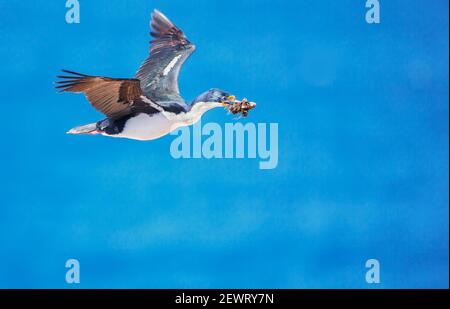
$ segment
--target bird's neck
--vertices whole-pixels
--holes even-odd
[[[188,118],[192,119],[193,123],[197,122],[203,115],[203,114],[212,109],[220,107],[223,107],[223,104],[218,102],[197,102],[190,106],[190,107],[186,114]]]

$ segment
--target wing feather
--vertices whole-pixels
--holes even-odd
[[[91,76],[65,70],[63,72],[70,75],[61,75],[57,77],[61,79],[55,83],[59,84],[56,88],[63,92],[84,93],[86,97],[94,108],[101,112],[110,118],[116,118],[127,113],[129,113],[134,103],[139,100],[142,93],[139,80],[135,79],[119,79],[104,77]]]
[[[166,102],[178,103],[185,104],[179,93],[178,80],[179,72],[183,63],[194,51],[195,47],[186,37],[182,31],[160,12],[156,10],[152,13],[151,24],[151,38],[149,55],[136,73],[136,78],[140,80],[141,88],[146,96],[162,104]]]

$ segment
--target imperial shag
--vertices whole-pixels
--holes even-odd
[[[66,76],[58,76],[59,80],[57,88],[64,92],[84,93],[94,108],[107,116],[104,120],[71,129],[67,134],[101,134],[106,136],[126,138],[138,140],[153,140],[165,135],[179,127],[192,125],[198,121],[206,111],[219,107],[227,107],[231,112],[236,113],[236,109],[246,117],[248,110],[255,107],[255,103],[244,100],[240,102],[228,92],[218,89],[211,89],[197,97],[189,106],[180,95],[178,85],[178,76],[182,65],[196,48],[186,37],[182,31],[160,12],[156,10],[152,13],[151,24],[151,38],[149,56],[140,67],[133,79],[121,79],[86,75],[65,70]]]

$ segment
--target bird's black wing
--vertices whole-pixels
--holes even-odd
[[[117,118],[135,111],[141,111],[149,113],[157,113],[162,107],[149,100],[143,101],[143,94],[140,85],[139,80],[135,79],[125,79],[91,76],[65,70],[62,71],[68,75],[57,77],[61,79],[55,83],[59,85],[55,88],[59,88],[61,92],[67,92],[84,93],[86,97],[94,108],[112,119]]]
[[[195,47],[186,37],[182,31],[160,12],[156,10],[152,13],[151,24],[151,36],[149,57],[144,62],[139,69],[135,76],[139,79],[141,88],[145,95],[155,101],[162,105],[176,102],[184,106],[184,101],[179,94],[178,79],[179,72],[182,65],[185,61],[194,51]]]

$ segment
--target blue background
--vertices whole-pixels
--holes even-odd
[[[65,23],[65,1],[0,1],[1,117],[0,288],[84,287],[107,288],[211,288],[246,287],[263,288],[374,288],[365,282],[365,260],[375,258],[381,262],[381,288],[448,287],[449,122],[448,113],[448,1],[381,1],[381,25],[370,25],[365,22],[365,0],[316,1],[234,0],[220,1],[81,0],[81,23],[77,25]],[[279,166],[273,170],[258,170],[258,160],[173,160],[169,148],[173,135],[149,143],[94,136],[69,136],[64,133],[71,127],[103,118],[80,95],[56,93],[52,84],[61,67],[89,74],[130,78],[147,55],[149,14],[156,7],[179,25],[198,48],[183,68],[180,83],[182,94],[189,99],[214,86],[257,101],[258,107],[246,121],[279,123]],[[81,284],[72,286],[65,284],[65,260],[76,257],[81,263]],[[231,123],[234,119],[219,109],[205,114],[203,122]]]

